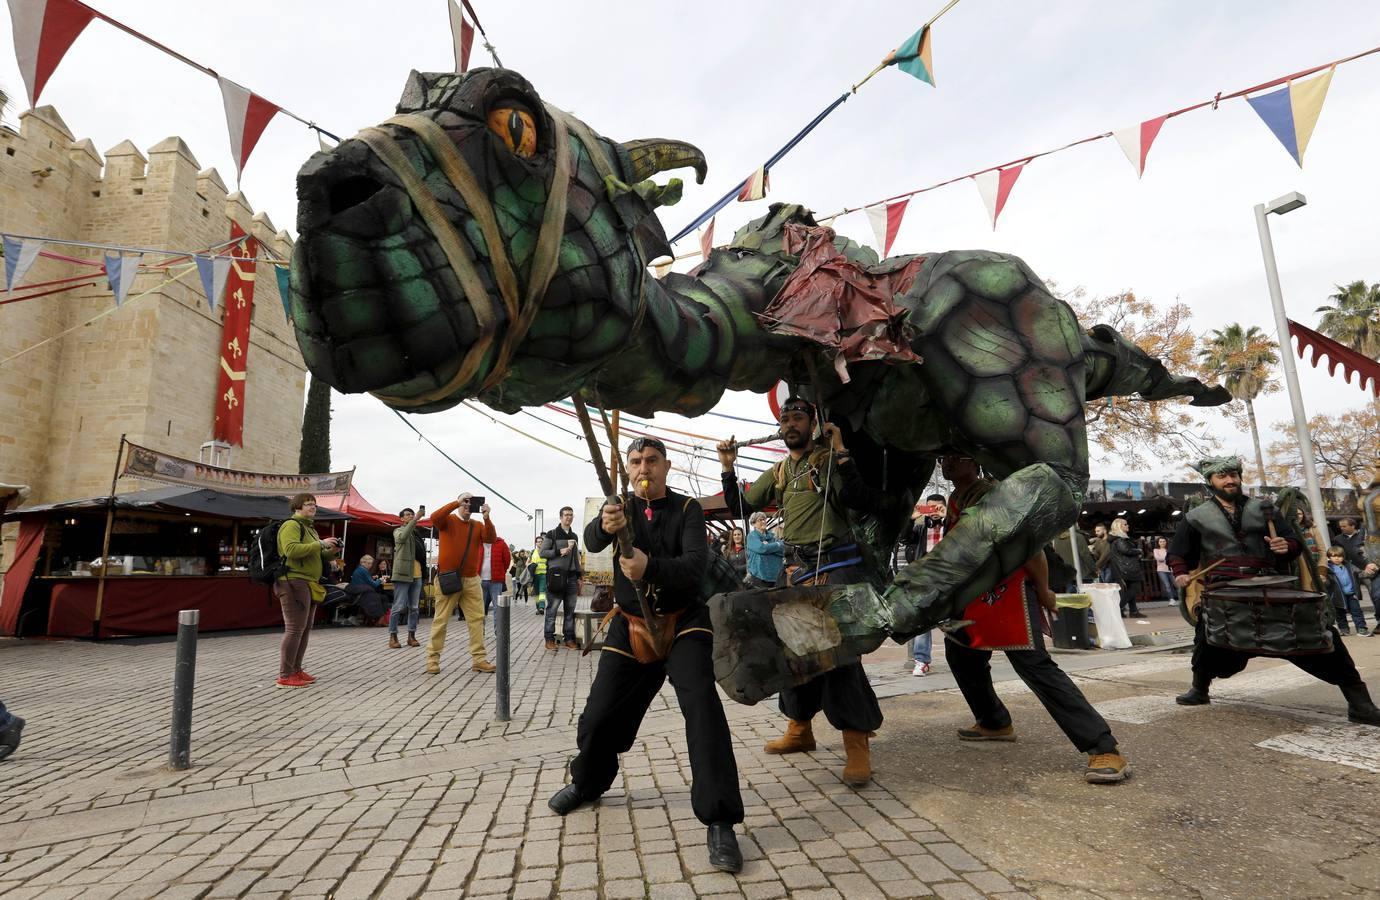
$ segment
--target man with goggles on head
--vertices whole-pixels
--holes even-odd
[[[870,512],[878,505],[877,492],[866,484],[851,461],[838,428],[830,422],[823,425],[824,444],[817,443],[813,436],[817,418],[813,404],[794,395],[781,405],[780,428],[789,456],[757,479],[743,496],[734,469],[737,453],[731,439],[718,444],[725,503],[730,510],[743,515],[774,505],[782,512],[788,585],[845,584],[876,581],[864,549],[854,540],[844,508]],[[812,718],[822,709],[831,725],[842,731],[847,758],[841,779],[856,788],[867,784],[871,776],[869,738],[883,722],[881,709],[860,662],[835,668],[805,684],[780,692],[780,710],[790,719],[784,736],[765,745],[768,753],[809,752],[817,747],[812,731]]]

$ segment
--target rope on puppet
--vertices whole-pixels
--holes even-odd
[[[534,519],[532,515],[513,501],[472,473],[438,446],[419,430],[399,411],[395,409],[394,412],[402,422],[453,465],[487,490],[524,515],[530,521]]]
[[[589,463],[590,460],[544,440],[496,418],[477,406],[468,401],[463,401],[463,405],[493,422],[548,448],[583,463]]]

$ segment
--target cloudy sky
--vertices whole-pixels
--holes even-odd
[[[1062,287],[1108,293],[1128,288],[1160,302],[1186,301],[1200,332],[1236,321],[1274,331],[1252,214],[1252,205],[1297,189],[1309,206],[1272,222],[1285,296],[1291,315],[1309,324],[1336,282],[1379,279],[1380,185],[1373,158],[1380,137],[1380,54],[1339,68],[1301,171],[1242,99],[1169,121],[1156,142],[1141,181],[1110,139],[1035,161],[1022,173],[995,233],[973,183],[964,181],[913,200],[893,253],[981,247],[1016,253]],[[962,0],[936,27],[933,44],[938,91],[892,69],[877,76],[772,171],[772,199],[802,202],[824,215],[1045,150],[1378,45],[1380,25],[1371,2],[1225,0],[1112,4],[1090,0]],[[745,175],[942,5],[873,1],[750,4],[717,0],[685,4],[473,0],[504,63],[526,75],[547,100],[574,112],[611,138],[676,137],[695,142],[709,156],[710,178],[661,216],[671,234]],[[452,66],[445,0],[205,3],[182,0],[94,0],[94,6],[343,137],[390,115],[409,69],[447,71]],[[214,81],[97,21],[80,37],[45,89],[41,102],[54,105],[75,132],[104,150],[127,138],[145,148],[174,133],[185,138],[201,163],[235,180],[219,92]],[[523,544],[532,525],[422,443],[375,400],[336,396],[332,462],[358,466],[358,486],[380,507],[438,503],[465,489],[490,494],[501,534]],[[524,509],[545,508],[548,527],[558,506],[598,493],[592,470],[462,408],[412,421],[455,458]],[[297,123],[281,117],[268,126],[240,184],[255,208],[295,232],[294,172],[316,148],[315,137]],[[1366,402],[1359,389],[1305,368],[1301,380],[1309,412],[1340,411]],[[763,428],[707,416],[690,423],[660,415],[656,423],[719,437]],[[551,426],[522,415],[509,422],[583,457],[581,443]],[[769,412],[762,397],[732,396],[719,411],[765,422]],[[718,217],[720,236],[765,210],[763,204],[734,204]],[[0,52],[0,85],[18,99],[25,93],[11,49]],[[1180,474],[1180,460],[1163,460],[1157,471],[1129,473],[1112,460],[1093,465],[1096,476]],[[1288,401],[1282,391],[1258,404],[1263,424],[1288,419]],[[839,230],[865,243],[875,242],[863,214],[838,220]],[[1215,416],[1210,425],[1231,449],[1248,450],[1250,441]],[[701,485],[712,491],[718,464],[700,462]],[[568,429],[574,421],[541,412]]]

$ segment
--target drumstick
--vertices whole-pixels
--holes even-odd
[[[1266,520],[1269,537],[1273,539],[1278,537],[1274,520],[1275,506],[1271,500],[1266,499],[1261,501],[1261,507],[1262,513]]]
[[[1197,570],[1189,574],[1190,583],[1194,581],[1199,580],[1214,569],[1224,563],[1226,559],[1219,559],[1218,561]]]

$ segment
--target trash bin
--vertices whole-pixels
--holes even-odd
[[[1088,610],[1091,605],[1091,597],[1087,594],[1056,594],[1057,613],[1053,628],[1053,643],[1056,648],[1085,650],[1092,649],[1088,625]]]

